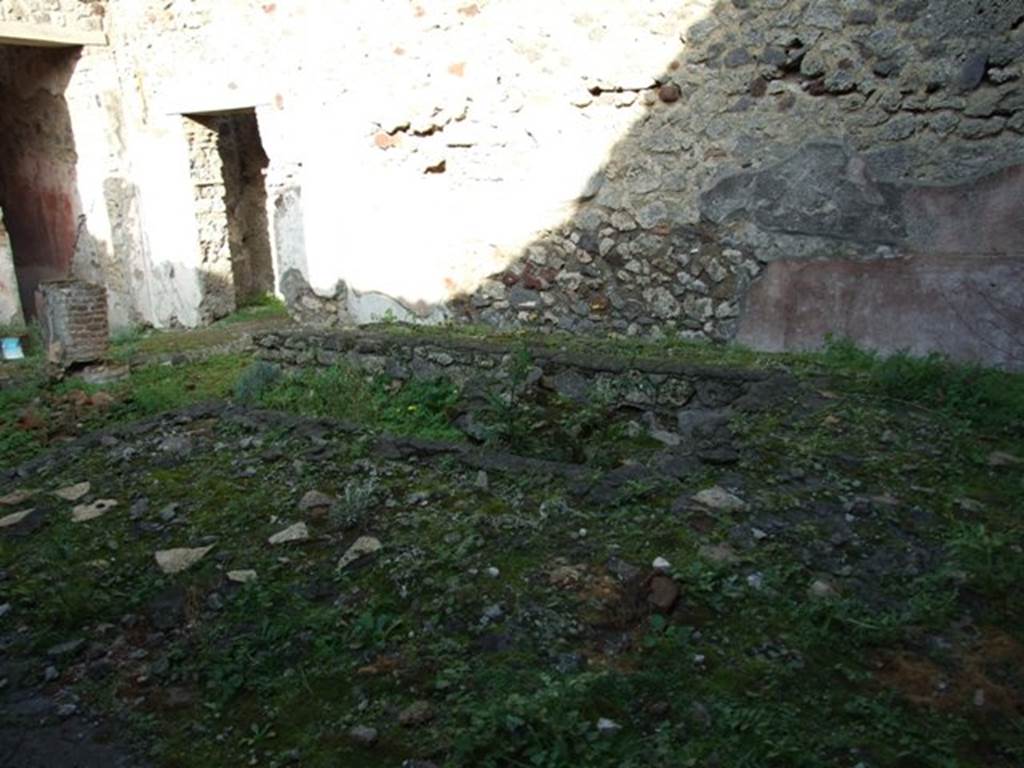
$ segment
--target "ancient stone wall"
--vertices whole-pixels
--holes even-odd
[[[308,174],[307,252],[333,237],[335,256],[309,252],[309,283],[328,297],[339,277],[347,281],[352,319],[371,320],[389,310],[401,319],[448,317],[499,326],[742,341],[770,349],[818,346],[830,332],[893,351],[902,347],[1012,365],[1024,363],[1007,344],[1021,330],[1022,303],[984,286],[1021,276],[1024,207],[1019,170],[1024,163],[1024,10],[1013,0],[717,0],[624,8],[613,3],[507,6],[500,3],[421,4],[410,19],[398,10],[384,22],[339,6],[337,18],[353,20],[351,53],[318,51],[325,83],[337,85],[320,128],[335,133],[342,111],[365,123],[338,138],[364,144],[365,153],[336,148]],[[330,185],[337,194],[335,208],[363,224],[358,233],[334,229],[316,207]],[[789,276],[799,263],[818,262],[822,289],[807,293]],[[880,301],[836,304],[829,289],[877,295]],[[363,175],[365,183],[348,195],[341,184],[343,162]],[[981,291],[971,302],[941,300],[966,280]],[[874,264],[851,278],[850,260]],[[382,97],[361,84],[389,83]],[[809,325],[794,318],[810,315],[822,321]]]
[[[1024,365],[1024,348],[1012,339],[1024,326],[1024,305],[1004,288],[1024,276],[1024,188],[1020,182],[1024,158],[1024,8],[1014,2],[750,2],[715,3],[705,18],[683,30],[681,52],[649,88],[594,87],[593,99],[581,98],[578,108],[600,122],[605,114],[642,103],[641,113],[584,190],[576,211],[562,226],[541,237],[505,270],[452,306],[459,317],[506,326],[526,325],[580,331],[732,339],[774,349],[819,346],[827,332],[850,336],[883,350],[946,351],[958,357]],[[795,262],[818,262],[820,290],[809,293],[784,277]],[[837,290],[869,297],[858,306],[834,303]],[[844,262],[869,260],[874,266],[850,273]],[[908,272],[929,273],[928,285],[901,277]],[[966,298],[957,291],[966,281],[975,290]],[[904,290],[886,291],[896,281]]]
[[[158,325],[193,325],[223,313],[203,298],[211,275],[242,284],[247,276],[227,273],[223,254],[245,238],[222,224],[216,233],[197,207],[186,116],[252,109],[267,156],[265,215],[277,286],[304,321],[338,325],[390,317],[421,322],[451,320],[586,333],[735,340],[766,349],[814,347],[834,333],[886,350],[944,351],[957,357],[1019,366],[1022,304],[1005,286],[1021,277],[1024,206],[1024,14],[1019,0],[564,0],[407,0],[259,3],[232,0],[141,0],[109,7],[101,22],[111,41],[109,56],[82,54],[98,93],[108,93],[110,158],[92,163],[90,189],[104,182],[109,211],[98,240],[137,255],[105,262],[104,282],[122,284],[142,317]],[[104,5],[58,0],[55,10],[88,9],[97,20]],[[102,212],[86,200],[90,232]],[[68,95],[73,112],[88,102]]]
[[[0,205],[4,210],[22,304],[28,314],[34,314],[34,292],[40,281],[67,277],[70,273],[80,211],[76,180],[77,154],[64,92],[73,72],[77,57],[73,51],[47,49],[0,47]]]
[[[207,321],[221,318],[235,309],[235,296],[228,233],[223,162],[219,148],[221,121],[217,118],[185,118],[184,124],[189,146],[191,171],[194,188],[199,245],[201,254],[200,273],[203,295],[200,312]]]
[[[648,426],[655,437],[677,445],[680,436],[690,440],[697,432],[706,441],[704,458],[712,463],[734,461],[731,449],[727,449],[727,420],[733,413],[761,409],[794,388],[792,378],[771,372],[696,366],[682,360],[638,358],[592,351],[569,351],[541,344],[512,344],[494,340],[461,338],[444,333],[408,335],[361,331],[288,331],[259,334],[254,340],[258,357],[285,366],[330,366],[342,363],[371,375],[382,375],[399,380],[444,378],[466,389],[467,396],[494,394],[513,397],[542,392],[581,402],[599,402],[649,415]],[[472,434],[473,425],[464,423],[459,426]],[[668,417],[667,431],[657,425]]]

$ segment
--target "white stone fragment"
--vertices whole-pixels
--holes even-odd
[[[694,501],[710,509],[725,512],[738,512],[747,510],[748,506],[746,502],[735,495],[718,486],[714,486],[698,493],[692,497]]]
[[[272,545],[277,545],[300,541],[304,541],[309,539],[309,533],[307,525],[303,522],[299,522],[269,537],[268,543]]]
[[[87,494],[91,488],[90,482],[82,482],[80,483],[65,487],[54,491],[54,495],[63,500],[71,502],[79,500]]]
[[[186,570],[200,561],[213,549],[213,545],[197,548],[179,548],[157,551],[155,555],[155,559],[162,572],[166,574],[175,574]]]
[[[363,557],[380,551],[383,547],[380,541],[374,537],[364,536],[358,539],[345,553],[341,558],[337,566],[337,570],[342,570]]]
[[[30,515],[34,510],[30,509],[24,511],[13,513],[0,518],[0,528],[5,528],[14,526],[20,523]]]
[[[99,518],[119,503],[115,500],[109,499],[101,499],[89,504],[75,506],[72,511],[72,522],[79,523],[90,521]]]

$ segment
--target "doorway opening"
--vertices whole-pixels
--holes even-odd
[[[69,277],[76,244],[80,206],[77,189],[77,156],[68,106],[64,95],[80,54],[80,48],[46,48],[16,45],[0,45],[0,204],[6,236],[0,239],[0,273],[9,277],[0,281],[0,306],[8,316],[24,315],[26,321],[35,318],[35,292],[40,283]]]
[[[247,305],[257,302],[274,289],[274,275],[267,212],[266,171],[270,162],[262,144],[255,109],[251,108],[221,113],[185,116],[200,242],[202,291],[201,312],[206,321],[215,320]]]

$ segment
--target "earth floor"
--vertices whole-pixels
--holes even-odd
[[[4,384],[0,443],[0,700],[0,765],[21,766],[610,766],[1018,766],[1024,763],[1024,520],[1024,414],[983,403],[916,402],[880,393],[864,370],[802,365],[790,392],[747,412],[727,413],[729,450],[703,462],[687,442],[653,438],[641,413],[620,406],[524,396],[497,413],[466,402],[445,382],[400,383],[327,373],[242,387],[250,362],[242,352],[173,366],[139,366],[128,379],[103,388],[27,375]],[[469,437],[454,426],[470,406],[490,432]],[[337,414],[309,406],[313,402],[339,403]]]

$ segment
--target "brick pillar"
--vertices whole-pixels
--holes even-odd
[[[106,290],[101,286],[73,280],[42,282],[36,292],[36,309],[48,361],[66,367],[76,363],[90,363],[101,359],[107,354],[109,339],[107,313]]]

